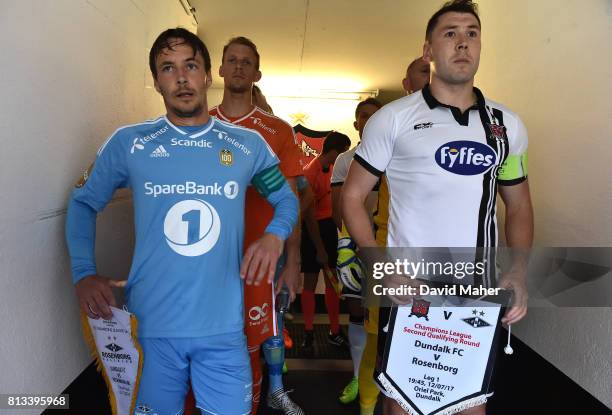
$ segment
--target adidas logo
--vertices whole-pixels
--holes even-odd
[[[170,155],[165,149],[162,144],[157,147],[153,151],[150,155],[150,157],[156,157],[154,158],[163,157],[170,157]]]

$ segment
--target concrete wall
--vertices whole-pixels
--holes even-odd
[[[178,0],[77,0],[34,1],[4,0],[0,5],[0,33],[5,45],[0,70],[0,130],[3,134],[0,167],[0,332],[0,393],[59,393],[91,362],[82,339],[63,233],[67,200],[71,189],[83,170],[92,162],[98,147],[118,126],[151,118],[163,112],[163,104],[153,88],[148,68],[148,49],[159,32],[169,27],[183,26],[195,32],[197,28]],[[98,231],[99,271],[107,276],[126,276],[132,241],[131,206],[128,195],[123,194],[101,215]]]
[[[612,179],[610,133],[612,129],[612,88],[608,71],[612,64],[612,50],[609,45],[612,31],[612,1],[600,0],[555,2],[551,0],[502,2],[494,0],[481,0],[480,4],[483,27],[483,49],[477,83],[488,96],[505,104],[520,114],[528,129],[530,141],[529,154],[529,175],[535,212],[536,242],[537,246],[612,246]],[[603,402],[612,408],[612,308],[539,308],[530,310],[528,317],[514,328],[517,335],[544,357]],[[608,274],[602,288],[612,296],[612,276]]]

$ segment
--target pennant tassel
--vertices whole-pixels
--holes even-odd
[[[490,395],[483,394],[467,400],[460,402],[441,411],[433,413],[435,415],[451,415],[486,403],[488,398]],[[403,397],[397,390],[388,380],[384,374],[380,374],[378,379],[388,393],[402,408],[409,415],[420,415]]]

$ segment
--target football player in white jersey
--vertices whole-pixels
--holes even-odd
[[[362,303],[361,277],[362,273],[360,262],[356,260],[353,242],[343,226],[341,215],[341,205],[340,198],[343,184],[357,147],[355,147],[339,155],[334,164],[331,181],[332,217],[340,232],[338,246],[338,257],[336,270],[343,285],[342,294],[349,312],[348,334],[350,351],[353,362],[354,376],[349,383],[343,390],[339,399],[342,404],[349,404],[355,400],[359,392],[359,386],[358,376],[367,336],[364,324],[364,309]],[[355,112],[355,120],[353,124],[360,137],[368,120],[383,105],[374,98],[367,98],[357,104]],[[366,204],[370,212],[374,212],[378,193],[377,188],[371,193]]]
[[[498,190],[506,207],[506,242],[510,248],[529,249],[533,238],[533,214],[527,178],[527,136],[525,128],[517,115],[501,105],[486,99],[474,85],[474,78],[479,64],[481,45],[481,27],[475,4],[468,0],[455,0],[444,5],[428,22],[422,58],[431,65],[430,84],[420,91],[386,105],[370,118],[344,185],[342,195],[343,219],[358,247],[377,247],[363,201],[384,171],[391,188],[388,246],[422,247],[431,246],[494,247],[498,241],[495,217],[495,195]],[[501,321],[506,324],[516,323],[527,314],[526,260],[519,256],[510,271],[501,277],[497,286],[513,290],[515,300]],[[448,165],[448,149],[460,150],[479,152],[478,164],[463,156],[459,164]],[[404,414],[403,408],[388,398],[385,403],[386,414]],[[468,415],[485,415],[485,404],[461,411]],[[395,303],[406,304],[412,299],[394,296]]]

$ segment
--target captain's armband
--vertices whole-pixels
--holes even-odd
[[[499,171],[498,180],[500,185],[510,185],[517,184],[525,180],[528,174],[528,153],[510,155],[506,158]]]
[[[253,185],[256,189],[262,196],[267,198],[270,194],[278,190],[282,187],[285,182],[285,179],[277,164],[260,172],[253,177],[252,182]]]

